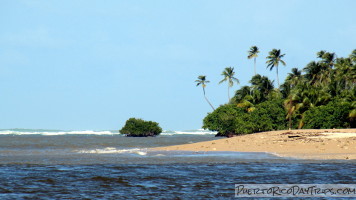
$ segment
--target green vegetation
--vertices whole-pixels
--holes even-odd
[[[228,136],[235,135],[237,131],[238,128],[240,132],[242,130],[246,128],[242,127],[240,127],[244,125],[243,120],[250,117],[247,112],[243,109],[231,104],[227,104],[221,106],[214,111],[215,112],[210,113],[204,118],[203,123],[203,127],[204,129],[208,129],[214,131],[219,131],[219,135],[224,136]],[[241,132],[244,133],[250,133],[248,132]]]
[[[349,112],[351,109],[351,104],[348,102],[344,102],[332,101],[334,102],[330,102],[326,105],[324,105],[317,107],[315,107],[307,111],[306,111],[304,119],[305,126],[303,127],[308,128],[321,128],[319,129],[328,128],[341,128],[348,127],[350,126],[349,121]]]
[[[213,112],[208,114],[203,121],[203,128],[219,132],[219,136],[230,136],[238,134],[247,134],[257,132],[284,129],[286,128],[286,122],[284,113],[284,109],[281,101],[273,100],[275,101],[267,101],[257,105],[253,111],[231,104],[222,105]]]
[[[160,127],[158,123],[150,121],[145,121],[141,119],[131,118],[127,120],[126,123],[123,128],[119,131],[120,133],[130,137],[143,137],[154,136],[158,135],[162,132],[162,128]]]
[[[267,77],[256,74],[249,80],[250,85],[243,86],[235,92],[234,98],[229,99],[228,103],[219,107],[211,113],[206,116],[203,121],[203,128],[219,132],[218,135],[227,136],[265,131],[298,128],[356,128],[356,50],[353,50],[349,57],[343,58],[344,57],[336,58],[335,53],[323,51],[317,52],[317,60],[309,63],[301,70],[293,68],[286,78],[284,83],[279,84],[278,73],[278,64],[287,65],[282,59],[285,55],[279,50],[273,49],[266,58],[267,68],[271,69],[276,68],[278,88],[274,88],[274,82]],[[225,78],[220,82],[229,81],[229,89],[233,84],[233,80],[237,80],[234,76],[233,68],[228,66],[222,74]],[[256,58],[255,54],[259,52],[257,47],[254,46],[250,49],[248,58]]]

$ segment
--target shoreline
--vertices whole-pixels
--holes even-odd
[[[223,151],[246,152],[262,152],[271,154],[282,157],[288,157],[302,159],[335,160],[333,159],[344,160],[356,160],[356,129],[301,129],[297,130],[286,130],[263,132],[237,136],[230,138],[224,138],[216,140],[195,143],[161,147],[152,148],[152,150],[177,151]]]

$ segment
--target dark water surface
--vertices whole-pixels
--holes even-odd
[[[204,141],[215,139],[212,135],[169,135],[152,138],[126,138],[121,136],[99,135],[57,135],[53,136],[33,135],[0,135],[0,199],[234,199],[234,184],[355,184],[356,165],[355,161],[317,161],[280,158],[269,154],[261,153],[205,152],[181,152],[151,151],[147,148],[153,147]]]
[[[233,164],[163,164],[159,165],[151,164],[137,165],[121,164],[97,165],[0,165],[0,186],[0,199],[125,199],[187,199],[191,198],[198,199],[234,199],[234,184],[254,183],[259,184],[302,183],[306,184],[327,183],[355,183],[355,165],[350,163],[289,163],[267,162],[238,162]]]

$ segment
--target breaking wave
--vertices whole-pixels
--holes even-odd
[[[111,135],[116,134],[119,132],[117,131],[94,131],[90,130],[78,131],[71,131],[55,130],[35,129],[6,129],[8,130],[1,129],[0,131],[0,135],[44,135],[48,136],[59,135]]]
[[[178,131],[164,131],[164,132],[160,134],[162,135],[213,135],[217,134],[217,132],[201,129],[196,129],[198,130],[194,130]]]
[[[81,150],[75,151],[76,153],[93,154],[117,154],[128,153],[142,155],[146,155],[147,153],[147,149],[141,149],[137,148],[131,149],[119,149],[112,147],[105,147],[107,148],[97,149],[85,150]]]

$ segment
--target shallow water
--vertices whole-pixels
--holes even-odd
[[[128,138],[113,134],[70,134],[58,135],[52,133],[52,135],[36,134],[0,134],[0,199],[129,199],[234,199],[234,184],[322,184],[335,184],[339,183],[348,184],[355,183],[356,162],[352,161],[318,161],[283,158],[264,153],[213,152],[153,151],[147,149],[153,147],[189,143],[217,139],[211,134],[176,134],[164,135],[153,138]]]

